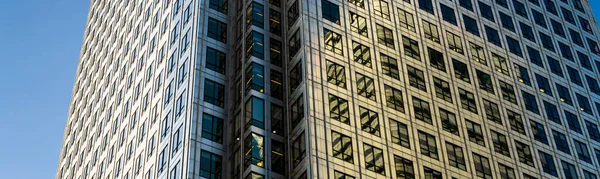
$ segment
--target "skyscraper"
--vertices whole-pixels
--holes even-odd
[[[596,179],[600,170],[600,85],[600,63],[599,30],[587,0],[272,0],[229,1],[224,0],[92,0],[56,178],[130,179],[263,178],[503,178],[575,178]]]

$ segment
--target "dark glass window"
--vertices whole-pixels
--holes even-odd
[[[492,171],[489,162],[488,158],[482,156],[475,153],[473,153],[473,158],[475,165],[476,176],[480,178],[490,179],[493,178],[492,175]]]
[[[326,0],[321,0],[322,6],[322,14],[323,18],[328,20],[334,23],[338,24],[340,23],[339,18],[340,20],[339,11],[339,7],[335,4]]]
[[[556,85],[556,86],[559,98],[560,101],[570,105],[573,105],[570,92],[569,92],[568,88],[565,87],[561,85],[557,84]]]
[[[384,155],[382,150],[378,148],[365,143],[364,144],[364,156],[366,168],[368,170],[385,176]]]
[[[221,156],[209,152],[202,149],[201,154],[201,160],[203,161],[201,166],[200,167],[200,176],[209,179],[221,179],[222,160]]]
[[[429,58],[431,66],[435,68],[444,72],[446,72],[446,69],[443,54],[440,52],[436,50],[429,48],[428,47]]]
[[[423,71],[419,70],[418,69],[411,66],[407,66],[408,73],[409,77],[409,85],[423,91],[427,91],[426,88],[425,77]]]
[[[536,42],[534,33],[532,28],[530,27],[532,26],[527,25],[522,22],[519,22],[519,25],[521,29],[521,33],[523,36],[525,38],[533,42]]]
[[[209,114],[204,113],[203,115],[202,124],[202,137],[218,143],[222,143],[223,135],[223,120]]]
[[[248,127],[251,125],[259,128],[264,129],[264,122],[265,118],[264,111],[265,106],[264,104],[264,100],[261,99],[253,96],[247,101],[246,102],[246,127]]]
[[[448,154],[448,161],[450,165],[461,170],[466,171],[466,166],[464,154],[462,148],[458,146],[448,142],[446,142],[447,156]]]
[[[553,136],[556,146],[558,150],[570,155],[570,150],[566,136],[563,134],[554,130],[552,130],[553,134]]]
[[[433,78],[436,97],[437,97],[446,101],[452,103],[452,96],[450,87],[449,83],[436,77]]]
[[[251,32],[251,33],[246,36],[246,43],[247,47],[246,52],[246,57],[249,58],[252,56],[260,59],[264,59],[264,35],[258,32],[254,31]]]
[[[539,109],[537,104],[536,97],[533,95],[524,91],[522,91],[524,103],[527,110],[537,114],[539,114]]]
[[[212,18],[209,18],[208,23],[208,30],[207,34],[208,37],[223,43],[226,43],[227,41],[227,25],[224,23]]]
[[[422,121],[429,124],[432,124],[432,120],[429,103],[420,99],[416,97],[414,97],[412,98],[413,102],[413,109],[415,114],[415,118],[418,120]]]
[[[533,158],[530,147],[527,145],[515,140],[515,146],[517,150],[517,156],[521,164],[522,163],[528,165],[532,167],[535,167],[533,162]]]
[[[552,155],[546,153],[541,151],[539,151],[540,161],[544,172],[557,177],[558,175],[554,160],[552,156]]]
[[[507,139],[505,135],[499,133],[492,130],[491,129],[492,143],[493,141],[494,151],[497,153],[501,154],[505,156],[510,157],[510,151],[508,145]]]
[[[353,155],[352,142],[352,138],[349,137],[340,133],[333,131],[332,132],[332,141],[333,155],[334,157],[347,162],[352,163],[353,163]]]
[[[532,14],[534,18],[535,23],[540,26],[546,28],[547,28],[547,26],[545,18],[543,14],[535,10],[532,10]]]
[[[444,130],[450,133],[455,135],[460,136],[459,131],[458,125],[455,114],[444,109],[440,108],[439,107],[439,112],[440,118],[442,122],[442,126]]]
[[[377,113],[361,106],[360,105],[359,109],[361,125],[362,130],[376,136],[380,136],[379,124],[379,120],[378,115]]]
[[[553,96],[552,89],[551,90],[550,85],[548,79],[546,77],[536,74],[535,75],[538,86],[540,92],[546,94],[550,96]]]
[[[598,125],[589,121],[584,122],[586,123],[587,130],[590,138],[591,139],[595,141],[600,142],[600,134],[599,130]]]
[[[432,14],[434,14],[434,9],[433,5],[432,0],[417,0],[419,1],[419,5],[420,9],[421,9]]]
[[[514,32],[515,31],[515,27],[511,16],[504,14],[506,13],[499,12],[500,16],[501,24],[502,22],[502,27],[504,27],[504,28]]]
[[[490,75],[481,71],[477,70],[476,69],[476,73],[479,83],[480,89],[482,89],[492,94],[494,94],[494,90],[491,77]]]
[[[478,2],[481,14],[483,17],[493,22],[495,22],[494,15],[493,16],[494,11],[492,10],[491,6],[490,6],[486,4],[481,1]]]
[[[393,33],[391,29],[385,27],[378,24],[376,24],[376,28],[378,43],[383,45],[389,48],[393,49],[395,48],[394,39]]]
[[[376,101],[376,99],[374,83],[373,79],[365,76],[359,73],[356,73],[357,83],[358,93],[359,95],[371,100]]]
[[[396,172],[396,178],[403,179],[408,179],[415,178],[414,168],[413,166],[413,162],[409,160],[402,157],[400,157],[396,155],[394,155],[395,170]]]
[[[228,6],[228,1],[226,0],[210,0],[209,5],[210,8],[222,13],[227,14]]]
[[[551,57],[547,56],[548,64],[551,72],[561,77],[563,77],[562,65],[561,64],[559,61]]]
[[[563,171],[565,175],[565,179],[577,179],[579,178],[577,172],[578,174],[578,172],[574,165],[567,162],[561,160],[562,168],[563,166]]]
[[[209,47],[207,47],[206,54],[206,68],[222,74],[225,74],[226,57],[225,53],[219,51]]]
[[[457,25],[456,16],[454,11],[455,10],[443,4],[440,4],[441,12],[442,12],[443,20],[444,20],[452,24]]]
[[[556,106],[556,105],[550,103],[546,101],[543,101],[544,106],[546,114],[546,117],[552,121],[560,125],[562,124],[560,118],[560,113],[559,115],[558,110]]]
[[[586,144],[577,140],[573,140],[575,147],[577,155],[578,158],[583,161],[589,164],[592,164],[592,159],[591,161],[589,150]]]
[[[354,61],[366,66],[370,68],[372,64],[371,61],[371,57],[369,47],[368,47],[357,42],[353,41],[353,53]]]
[[[485,142],[482,127],[481,129],[481,125],[468,120],[465,120],[468,134],[469,141],[485,147]]]
[[[342,88],[346,88],[346,84],[345,67],[336,63],[327,60],[327,81],[332,84],[338,86]]]
[[[533,120],[530,120],[530,124],[535,141],[536,140],[547,145],[549,144],[544,126],[544,125]]]
[[[499,34],[497,30],[492,28],[488,26],[485,26],[486,33],[488,42],[489,42],[500,47],[502,47],[502,46]]]
[[[350,125],[349,114],[349,109],[347,100],[331,94],[329,94],[329,106],[330,118],[341,122]]]
[[[404,113],[404,109],[403,96],[401,91],[391,87],[387,85],[384,85],[385,94],[386,98],[386,106],[400,112]]]
[[[409,149],[410,149],[410,145],[409,132],[406,124],[404,124],[393,119],[390,119],[390,124],[392,140],[393,143]]]
[[[480,35],[479,30],[478,24],[476,20],[468,16],[463,14],[463,19],[466,31],[474,35],[478,36]]]
[[[455,59],[452,59],[453,63],[455,77],[464,81],[468,83],[470,83],[470,77],[468,68],[466,64],[459,61]]]
[[[206,78],[205,83],[204,101],[219,107],[224,107],[224,101],[225,97],[224,86],[216,82],[207,79]]]

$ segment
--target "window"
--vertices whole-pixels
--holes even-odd
[[[334,131],[332,131],[332,139],[333,155],[334,157],[347,162],[352,163],[353,163],[352,139],[351,138],[347,136]]]
[[[454,11],[455,10],[443,4],[440,4],[441,12],[442,12],[443,20],[444,20],[452,24],[457,25],[456,16]]]
[[[304,158],[306,151],[306,146],[305,135],[303,131],[301,134],[292,138],[292,145],[291,143],[292,151],[292,167],[295,168]]]
[[[438,154],[436,141],[434,136],[421,131],[418,131],[418,135],[420,146],[420,152],[421,154],[432,158],[437,160],[438,158]]]
[[[480,63],[484,65],[487,65],[484,49],[480,46],[473,43],[470,43],[470,46],[472,57],[475,61]]]
[[[376,101],[375,89],[374,88],[374,83],[373,79],[370,78],[363,75],[359,73],[356,73],[357,83],[358,93],[359,95],[371,100]]]
[[[253,25],[260,28],[260,29],[264,28],[264,8],[262,4],[255,2],[253,2],[247,7],[246,12],[247,13],[246,20],[246,28],[250,28]]]
[[[455,75],[456,78],[460,79],[465,82],[470,83],[470,77],[468,68],[466,64],[459,61],[455,59],[452,59]]]
[[[288,46],[289,52],[289,58],[293,58],[300,50],[302,44],[301,41],[301,37],[299,33],[299,30],[297,30],[292,36],[289,40],[289,48]]]
[[[565,32],[563,26],[562,28],[562,24],[552,19],[550,19],[553,30],[554,33],[562,37],[566,38]]]
[[[509,36],[506,36],[507,44],[510,52],[513,54],[518,55],[516,56],[523,57],[521,47],[519,41]]]
[[[481,178],[488,179],[492,179],[492,173],[489,162],[488,158],[487,158],[475,153],[473,153],[473,158],[475,165],[476,176]]]
[[[448,47],[449,49],[460,54],[462,54],[464,53],[461,39],[459,36],[454,34],[447,31],[447,35]]]
[[[304,110],[303,103],[304,105],[303,97],[302,95],[295,100],[297,101],[294,101],[291,107],[291,129],[295,128],[304,117]]]
[[[200,176],[209,179],[217,179],[221,178],[222,159],[221,156],[212,153],[204,150],[202,150],[201,153],[201,161],[203,161],[201,166],[200,167]]]
[[[251,165],[255,165],[259,167],[264,167],[264,137],[254,133],[252,133],[247,137],[246,138],[244,143],[244,147],[247,151],[245,153],[245,166],[247,167]]]
[[[509,110],[507,110],[507,114],[511,128],[512,130],[524,135],[525,135],[525,131],[522,118],[521,115]]]
[[[430,0],[419,0],[419,5],[420,9],[421,9],[432,14],[434,14],[434,10],[432,1]]]
[[[499,34],[497,30],[490,27],[489,26],[485,26],[486,34],[488,42],[489,42],[499,47],[503,47],[502,46]]]
[[[578,174],[578,172],[574,165],[567,162],[561,160],[561,162],[563,169],[563,173],[565,174],[565,178],[568,179],[575,179],[579,178],[577,172]]]
[[[364,8],[364,0],[348,0],[350,3],[355,5],[360,8]]]
[[[289,78],[290,94],[294,92],[299,87],[303,80],[302,71],[302,66],[298,62],[290,71]]]
[[[339,18],[340,20],[339,11],[339,7],[335,4],[326,0],[321,0],[322,8],[322,14],[323,18],[328,20],[336,24],[338,24],[340,23]]]
[[[226,0],[210,0],[209,5],[210,8],[215,10],[224,14],[227,14],[228,6],[228,1]]]
[[[557,84],[556,83],[556,88],[558,93],[559,99],[560,101],[570,105],[574,104],[572,102],[572,101],[570,93],[568,89],[568,88],[565,87],[561,85]]]
[[[264,129],[264,118],[265,120],[264,111],[264,100],[261,99],[253,96],[246,102],[246,126],[248,127],[251,125],[259,128]]]
[[[272,148],[271,155],[271,161],[272,167],[274,172],[276,172],[280,174],[285,174],[285,167],[286,163],[284,155],[285,155],[285,145],[281,142],[274,140],[272,140],[271,144]]]
[[[517,104],[516,96],[514,90],[513,86],[500,80],[499,79],[499,84],[500,86],[503,99],[510,102],[514,104]]]
[[[415,24],[414,19],[412,14],[403,10],[399,8],[398,9],[397,13],[398,11],[399,23],[400,27],[407,29],[410,31],[415,32]]]
[[[570,151],[567,139],[565,135],[561,133],[554,130],[552,130],[553,134],[553,136],[555,143],[556,147],[558,150],[570,155]]]
[[[407,159],[394,155],[394,159],[396,175],[396,178],[401,179],[410,179],[415,178],[414,168],[413,166],[413,162]]]
[[[399,79],[399,75],[398,66],[396,59],[390,57],[384,54],[380,54],[380,59],[382,67],[382,73],[394,79]]]
[[[223,120],[209,114],[204,113],[203,115],[202,124],[202,137],[218,143],[222,143],[223,135]]]
[[[365,37],[368,37],[368,31],[367,22],[365,18],[359,15],[352,12],[350,12],[351,20],[350,26],[352,31],[361,35]]]
[[[442,126],[444,130],[450,133],[455,135],[460,136],[459,133],[458,125],[455,114],[444,109],[440,108],[439,107],[439,112],[440,118],[442,122]]]
[[[520,142],[515,140],[515,145],[516,149],[518,158],[521,163],[534,167],[533,158],[531,151],[529,146],[524,144]]]
[[[465,109],[474,113],[477,113],[477,106],[475,100],[474,94],[463,89],[459,88],[459,96],[461,101],[461,105],[463,109]]]
[[[539,32],[539,34],[542,44],[544,48],[553,52],[555,52],[555,50],[552,38],[549,36],[541,32]]]
[[[540,161],[544,172],[550,174],[550,175],[558,177],[558,175],[554,161],[552,155],[546,153],[541,151],[539,151]]]
[[[558,42],[560,52],[563,58],[564,58],[570,61],[574,61],[574,57],[570,47],[560,42]]]
[[[557,76],[563,77],[563,74],[561,65],[559,61],[553,58],[549,57],[547,57],[549,68],[550,66],[550,71],[554,74],[559,75]]]
[[[386,106],[389,108],[391,108],[399,112],[404,113],[404,109],[403,96],[401,91],[391,87],[387,85],[384,85],[385,94],[386,98]]]
[[[369,47],[363,45],[357,42],[353,41],[353,51],[354,61],[366,66],[370,68],[371,66],[371,59]]]
[[[324,29],[324,33],[325,49],[339,55],[343,55],[342,46],[342,39],[341,35],[327,29]]]
[[[536,74],[535,74],[539,89],[540,92],[543,93],[544,93],[550,96],[553,96],[548,80],[546,77]]]
[[[281,26],[282,19],[281,18],[281,13],[278,11],[274,9],[269,9],[269,31],[274,34],[280,36],[282,31]]]
[[[580,111],[582,111],[589,114],[593,115],[590,104],[588,98],[580,94],[576,93],[577,100],[580,108]]]
[[[466,123],[468,135],[470,141],[482,146],[485,146],[485,142],[483,132],[481,126],[481,125],[468,120],[466,120]]]
[[[411,66],[407,66],[408,73],[409,77],[409,82],[410,86],[412,86],[418,89],[423,91],[427,91],[426,88],[425,78],[424,75],[423,71],[417,69]]]
[[[264,38],[263,34],[260,33],[255,31],[251,31],[246,38],[247,49],[246,50],[246,56],[247,58],[251,58],[251,56],[264,60]]]
[[[299,12],[298,1],[294,1],[292,5],[290,7],[287,12],[288,12],[288,30],[293,26],[298,19],[299,17]]]
[[[592,173],[585,170],[583,170],[584,178],[587,179],[597,179],[596,175]]]
[[[452,103],[452,96],[450,87],[448,82],[442,80],[436,77],[433,78],[434,84],[434,88],[436,96],[437,97],[446,101]]]
[[[429,103],[422,100],[413,96],[413,109],[415,113],[415,118],[429,124],[432,124],[431,112],[430,111]]]
[[[498,163],[498,167],[500,171],[500,175],[502,179],[516,179],[514,169],[505,165]]]
[[[595,141],[600,142],[600,133],[598,127],[598,125],[594,123],[587,121],[586,120],[586,125],[589,136],[589,138]]]
[[[403,36],[403,41],[404,53],[407,57],[411,57],[412,58],[420,61],[420,55],[418,42],[407,37]]]
[[[392,30],[383,26],[376,24],[377,37],[378,39],[379,44],[385,45],[387,47],[394,49],[394,39]]]
[[[502,26],[503,27],[506,29],[511,30],[509,31],[515,32],[515,26],[513,22],[512,17],[502,12],[499,12],[499,14]]]
[[[329,94],[329,104],[330,118],[341,122],[349,125],[350,123],[349,116],[349,112],[347,100],[341,98],[331,94]]]
[[[385,171],[384,160],[383,151],[380,149],[365,143],[364,146],[365,151],[364,152],[365,163],[367,170],[384,175],[385,175]]]
[[[485,109],[486,119],[496,123],[502,125],[501,114],[499,108],[497,104],[489,101],[485,99],[483,99],[484,109]]]
[[[227,25],[224,23],[212,18],[209,18],[208,23],[208,37],[223,43],[226,43],[227,41]]]
[[[536,24],[542,27],[547,28],[547,27],[544,15],[541,13],[535,10],[532,10],[532,14],[534,18]]]
[[[517,76],[519,82],[523,83],[529,86],[531,85],[531,82],[529,78],[529,74],[526,68],[522,66],[515,64],[515,68]]]
[[[570,81],[575,84],[580,86],[584,86],[582,84],[582,80],[580,75],[578,71],[575,69],[567,65],[567,72],[569,76]]]
[[[214,105],[223,108],[224,106],[224,102],[225,94],[224,86],[220,84],[210,80],[206,79],[205,82],[204,101]]]
[[[423,168],[424,170],[425,179],[443,179],[441,172],[434,170],[430,168],[424,166]]]
[[[588,163],[588,164],[592,164],[592,161],[590,157],[589,151],[586,144],[577,140],[573,140],[577,154],[577,157],[581,160]]]
[[[548,102],[544,101],[543,100],[545,110],[546,112],[546,117],[551,121],[556,123],[560,125],[561,123],[560,116],[559,114],[556,106]]]
[[[548,141],[545,129],[544,130],[544,125],[533,120],[530,120],[530,123],[534,139],[540,142],[548,145]]]
[[[492,130],[491,129],[492,143],[493,141],[494,151],[497,153],[501,154],[505,156],[510,157],[510,153],[506,136]]]
[[[488,74],[478,70],[476,70],[476,73],[478,78],[480,89],[482,89],[492,94],[494,94],[494,90],[492,82],[491,76]]]
[[[492,10],[491,6],[490,6],[486,4],[481,1],[479,1],[480,12],[482,16],[483,17],[493,22],[495,22],[494,15],[493,16],[494,11]]]
[[[274,134],[278,134],[281,135],[285,132],[284,120],[283,115],[284,117],[284,114],[283,107],[272,103],[271,106],[271,129]],[[281,134],[278,133],[283,133]]]
[[[359,106],[359,110],[361,123],[361,129],[366,132],[367,132],[376,136],[380,136],[378,114],[375,112],[361,106]]]
[[[423,20],[423,28],[424,36],[425,38],[437,43],[440,43],[440,39],[438,30],[436,25],[433,24],[427,21]]]
[[[342,88],[346,88],[346,82],[345,71],[345,67],[336,63],[327,60],[327,81],[332,84],[338,86]]]
[[[578,32],[574,30],[569,28],[569,33],[574,44],[578,45],[580,47],[584,47],[582,38],[579,32]]]
[[[581,134],[582,132],[582,130],[579,121],[578,117],[574,114],[570,112],[566,111],[564,111],[565,117],[567,121],[569,129],[576,132]]]
[[[524,4],[520,2],[513,0],[513,5],[516,13],[521,16],[527,19],[528,19],[527,11]],[[508,7],[505,0],[501,0],[505,2],[504,5],[505,8],[509,8]]]
[[[340,172],[336,170],[334,170],[334,178],[337,179],[354,179],[354,177],[350,175]]]
[[[535,37],[533,31],[531,27],[521,22],[519,22],[519,24],[521,28],[521,33],[525,39],[527,39],[533,42],[536,42]]]
[[[284,93],[283,82],[283,74],[280,72],[271,69],[270,75],[271,73],[270,80],[270,94],[275,98],[281,100],[283,100]]]
[[[209,47],[207,47],[206,53],[206,68],[222,74],[225,74],[226,57],[225,53],[219,51]]]
[[[390,16],[388,7],[388,3],[382,0],[375,0],[373,1],[374,11],[375,15],[376,15],[388,20],[390,19]]]
[[[264,68],[263,66],[253,62],[247,67],[245,76],[246,78],[246,92],[247,94],[250,90],[254,90],[261,93],[264,93]]]
[[[524,91],[522,91],[522,93],[524,104],[527,110],[532,112],[536,114],[539,114],[539,110],[535,96],[531,94]]]
[[[466,171],[466,167],[465,160],[462,148],[458,146],[448,142],[446,142],[446,146],[449,164],[454,167],[460,169],[464,171]]]
[[[464,24],[466,31],[476,36],[480,36],[480,34],[478,24],[476,20],[464,14],[463,13],[463,18]]]
[[[493,53],[492,56],[492,58],[494,62],[495,69],[499,72],[505,75],[510,76],[510,74],[508,68],[509,68],[508,65],[506,58],[505,58]]]
[[[468,10],[473,11],[473,6],[471,0],[459,0],[460,6]]]
[[[393,143],[409,149],[410,149],[410,144],[408,130],[407,125],[404,124],[392,119],[390,119],[390,124],[392,140]]]

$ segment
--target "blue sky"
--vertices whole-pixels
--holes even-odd
[[[1,178],[14,179],[37,179],[54,178],[63,135],[63,130],[66,120],[70,98],[89,6],[89,0],[0,0],[0,141],[2,145],[0,149],[0,168]],[[590,0],[593,7],[598,11],[595,16],[599,17],[600,0]]]

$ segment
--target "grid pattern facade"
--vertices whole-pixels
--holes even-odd
[[[600,85],[600,62],[599,31],[588,2],[584,0],[260,0],[241,1],[209,0],[97,1],[92,3],[58,169],[56,178],[211,178],[504,178],[575,178],[596,179],[600,170]]]

